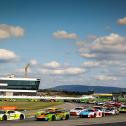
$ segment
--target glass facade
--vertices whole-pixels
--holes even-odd
[[[30,80],[0,80],[0,83],[5,83],[9,85],[5,88],[7,89],[20,90],[38,90],[40,82],[40,79],[32,80],[28,79]]]

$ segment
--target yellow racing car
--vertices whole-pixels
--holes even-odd
[[[126,106],[122,106],[119,108],[119,112],[122,113],[126,113]]]

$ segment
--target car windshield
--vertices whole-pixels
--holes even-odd
[[[88,109],[90,110],[86,110],[89,112],[94,112],[94,110]]]
[[[0,111],[0,114],[5,114],[5,111]]]
[[[57,112],[48,112],[45,114],[55,114]]]
[[[83,110],[83,108],[75,108],[75,110]]]
[[[121,107],[121,109],[126,109],[126,107]]]
[[[94,109],[102,110],[102,108],[100,107],[94,107]]]
[[[107,108],[107,109],[104,110],[106,111],[111,111],[112,109],[111,108]]]

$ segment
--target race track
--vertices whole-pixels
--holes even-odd
[[[126,114],[123,113],[118,115],[112,116],[108,116],[100,118],[84,118],[74,117],[70,117],[70,119],[69,120],[55,121],[49,121],[51,122],[43,121],[36,121],[35,118],[31,118],[24,120],[7,121],[4,121],[0,122],[0,126],[90,126],[88,125],[93,126],[126,126]],[[71,103],[67,103],[58,107],[61,107],[69,109],[74,108],[76,106],[78,106],[78,104]]]

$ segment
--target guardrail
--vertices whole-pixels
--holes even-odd
[[[12,98],[23,99],[51,99],[49,100],[54,99],[59,100],[57,99],[62,100],[75,100],[80,99],[78,100],[83,99],[87,99],[92,98],[92,99],[95,97],[90,96],[76,97],[67,97],[53,96],[0,96],[0,98],[10,98],[14,99]]]

